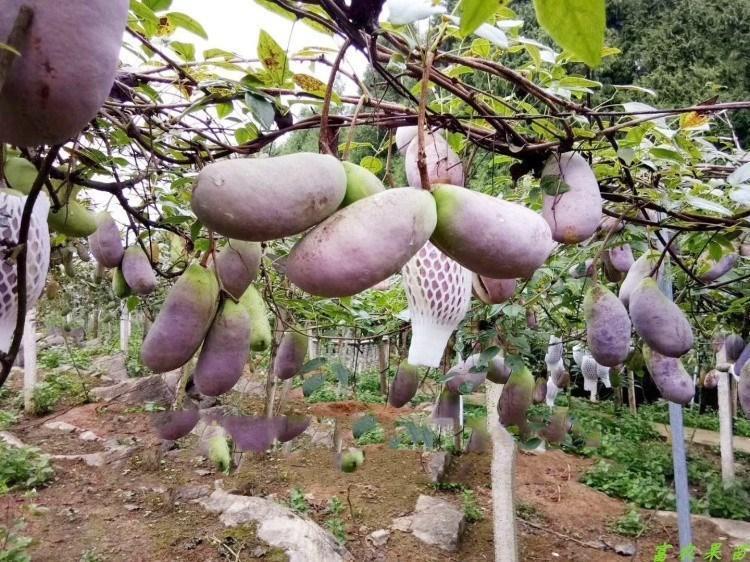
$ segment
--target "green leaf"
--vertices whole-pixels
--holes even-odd
[[[601,63],[606,23],[605,0],[534,0],[534,4],[538,22],[557,43],[590,66],[595,67]]]
[[[171,48],[184,60],[190,62],[195,60],[195,46],[191,43],[187,43],[176,41],[172,41],[170,44]]]
[[[349,369],[345,366],[339,362],[332,364],[332,370],[334,375],[339,383],[343,386],[347,386],[351,377],[351,373]]]
[[[285,52],[273,38],[266,31],[261,30],[257,49],[259,57],[263,66],[266,70],[273,84],[278,85],[283,84],[287,69],[287,58]]]
[[[232,102],[227,102],[219,104],[215,107],[219,119],[223,119],[232,113],[234,107]]]
[[[259,132],[257,128],[253,124],[249,124],[235,131],[235,138],[240,145],[246,144],[258,138]]]
[[[360,162],[360,166],[368,170],[374,174],[381,172],[384,166],[382,160],[378,158],[371,156],[365,156]]]
[[[271,129],[275,122],[275,114],[274,105],[262,96],[251,93],[245,93],[245,102],[252,114],[260,124],[263,129],[267,130]]]
[[[557,196],[570,191],[570,187],[560,176],[550,175],[542,177],[540,184],[540,188],[546,195],[553,196]]]
[[[313,359],[312,359],[304,364],[299,374],[306,374],[317,370],[328,362],[327,358],[323,357],[318,357]]]
[[[127,300],[127,308],[129,312],[132,312],[136,310],[138,306],[139,302],[139,298],[136,296],[130,296]]]
[[[699,209],[719,214],[725,216],[732,216],[733,212],[720,204],[700,197],[688,195],[685,200],[692,206]]]
[[[204,39],[208,39],[208,36],[205,30],[201,24],[186,14],[178,12],[172,12],[167,15],[172,24],[198,36]]]
[[[156,12],[166,10],[170,8],[173,0],[143,0],[143,3],[147,6],[153,11]]]
[[[322,387],[325,382],[325,378],[322,374],[305,380],[302,386],[303,392],[304,397],[308,397],[312,394],[317,390]]]
[[[359,438],[364,434],[376,428],[377,426],[377,421],[372,415],[368,414],[358,419],[352,426],[352,432],[355,439]]]
[[[493,16],[499,7],[499,2],[495,0],[462,0],[460,5],[461,15],[460,27],[459,31],[465,37],[471,34],[481,25],[487,21]]]

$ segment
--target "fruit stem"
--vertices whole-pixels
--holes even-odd
[[[420,176],[422,190],[423,189],[431,191],[430,179],[426,161],[426,141],[425,137],[426,121],[426,111],[429,88],[430,74],[434,59],[434,52],[431,51],[427,53],[421,85],[421,93],[419,106],[417,139],[418,145],[418,154],[417,163]]]

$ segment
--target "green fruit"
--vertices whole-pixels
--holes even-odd
[[[343,201],[340,207],[345,207],[355,202],[385,190],[384,186],[380,179],[374,174],[365,168],[349,162],[343,162],[344,169],[346,173],[347,182],[346,189],[346,193]]]
[[[38,175],[38,169],[29,161],[20,157],[9,157],[5,164],[4,172],[7,183],[9,187],[22,193],[28,195]]]
[[[239,300],[249,313],[250,319],[250,347],[251,351],[260,352],[266,351],[270,348],[272,340],[272,333],[270,323],[268,319],[268,311],[265,303],[262,297],[256,288],[251,284]]]
[[[121,268],[117,267],[114,271],[112,281],[112,286],[113,292],[117,298],[122,299],[126,298],[132,294],[132,292],[126,281]]]
[[[594,358],[599,364],[610,367],[616,366],[626,361],[630,353],[631,337],[631,324],[628,312],[618,297],[602,285],[595,285],[586,294],[584,301],[584,311],[588,345]]]
[[[359,449],[353,448],[349,448],[345,451],[339,453],[339,467],[342,472],[349,473],[355,472],[364,462],[364,453]]]
[[[61,3],[47,0],[4,0],[0,14],[0,36],[5,41],[11,31],[21,6],[25,5],[33,10],[33,17],[19,57],[14,57],[4,87],[0,93],[0,141],[19,146],[33,146],[63,143],[79,133],[97,113],[111,91],[118,65],[123,33],[127,22],[129,2],[125,0],[79,0]]]
[[[550,228],[540,215],[525,207],[460,187],[449,185],[437,185],[432,193],[436,202],[438,215],[437,226],[431,240],[441,251],[475,273],[497,279],[528,278],[547,260],[553,248]]]
[[[232,464],[232,457],[230,447],[227,438],[222,435],[217,435],[208,439],[208,457],[214,464],[220,472],[228,473]]]
[[[218,304],[219,288],[215,273],[197,264],[188,267],[169,292],[162,308],[142,344],[141,357],[142,363],[156,373],[162,373],[176,369],[187,363],[197,350],[207,334],[216,313]]]
[[[325,219],[338,209],[346,193],[346,174],[340,162],[332,156],[309,153],[299,153],[271,158],[248,158],[224,160],[210,164],[200,171],[192,196],[192,209],[202,224],[220,234],[234,239],[259,242],[277,239],[301,233]]]
[[[399,271],[428,240],[434,229],[436,217],[434,202],[427,191],[405,188],[387,190],[359,201],[337,212],[315,228],[295,245],[288,257],[286,274],[291,282],[310,294],[326,297],[341,297],[354,295],[375,285]]]
[[[68,203],[56,211],[51,210],[48,216],[48,223],[51,228],[60,233],[70,237],[85,237],[89,236],[95,232],[97,228],[95,219],[95,215],[80,203],[71,199]]]

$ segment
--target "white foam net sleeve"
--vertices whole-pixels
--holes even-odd
[[[472,273],[439,251],[435,246],[428,242],[402,269],[402,279],[408,300],[412,329],[412,335],[408,358],[410,364],[438,368],[450,336],[464,318],[470,307]]]
[[[26,286],[27,310],[33,309],[43,290],[49,266],[50,252],[50,241],[47,220],[50,204],[45,194],[40,194],[33,209],[27,243],[27,281]],[[15,261],[0,256],[0,351],[7,352],[10,346],[16,322],[17,312],[17,269]],[[27,198],[0,188],[0,241],[15,245],[18,241],[23,211]]]
[[[601,380],[604,385],[608,389],[612,387],[610,379],[610,367],[605,366],[598,364],[597,367],[598,378]]]
[[[583,356],[581,364],[581,369],[584,379],[584,390],[590,392],[596,389],[599,376],[599,366],[595,360],[591,355],[587,354]]]
[[[546,387],[547,390],[545,399],[546,403],[549,407],[554,407],[556,397],[561,389],[556,385],[554,381],[552,376],[549,376],[547,380]]]
[[[545,362],[549,365],[555,364],[562,359],[564,351],[562,340],[560,337],[551,334],[548,347],[545,357]]]

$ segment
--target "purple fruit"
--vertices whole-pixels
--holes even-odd
[[[415,395],[418,389],[419,383],[419,372],[417,367],[404,360],[399,366],[394,380],[390,388],[388,399],[390,405],[396,408],[401,408],[411,400]]]
[[[215,267],[224,290],[236,300],[241,298],[247,289],[257,276],[261,260],[261,247],[259,243],[234,240],[229,240],[228,244],[217,253],[215,261]]]
[[[635,262],[632,250],[629,244],[626,244],[621,246],[615,247],[608,250],[609,260],[614,269],[622,273],[627,273]]]
[[[487,376],[486,370],[476,371],[472,371],[462,363],[457,366],[455,366],[449,370],[446,376],[446,388],[452,392],[463,394],[469,394],[473,392],[484,383]]]
[[[210,164],[200,171],[192,197],[192,209],[202,224],[218,233],[234,239],[261,242],[299,234],[327,218],[338,209],[345,196],[347,179],[342,164],[332,156],[309,153],[297,153],[270,158],[248,158],[224,160]]]
[[[518,282],[514,279],[495,279],[474,274],[473,278],[473,290],[476,297],[482,302],[489,305],[500,304],[511,298],[515,292]]]
[[[292,415],[289,415],[280,417],[280,427],[278,432],[277,439],[280,443],[285,443],[294,439],[306,431],[311,422],[311,418],[306,416]]]
[[[250,317],[245,307],[227,298],[222,304],[207,334],[198,358],[193,376],[196,387],[201,394],[208,396],[218,396],[230,391],[241,377],[250,353]]]
[[[450,147],[446,140],[439,134],[425,133],[425,159],[430,185],[439,184],[449,184],[459,186],[464,186],[464,170],[460,159]],[[407,150],[405,157],[405,165],[407,181],[410,187],[422,187],[421,177],[418,165],[418,156],[419,142],[415,135]]]
[[[738,396],[741,407],[746,417],[750,417],[750,367],[745,367],[741,372],[738,384]]]
[[[648,278],[656,265],[657,261],[655,257],[647,252],[642,255],[633,265],[629,270],[619,290],[619,298],[626,308],[628,308],[631,294],[643,279]]]
[[[160,312],[144,339],[141,350],[141,360],[148,368],[157,373],[161,373],[177,369],[189,361],[203,341],[211,325],[217,309],[219,289],[215,273],[197,264],[188,267],[169,292]]]
[[[272,446],[284,424],[282,418],[268,418],[245,416],[227,416],[221,419],[221,424],[230,435],[238,450],[245,452],[250,451],[258,453],[264,452]]]
[[[503,389],[498,406],[498,410],[501,424],[506,427],[515,426],[523,430],[526,426],[526,416],[528,409],[532,406],[534,386],[535,384],[534,378],[528,368],[524,367],[513,372]]]
[[[273,372],[276,377],[281,380],[286,380],[291,378],[298,374],[303,367],[308,348],[308,336],[298,331],[287,331],[283,335],[275,356]]]
[[[129,288],[136,294],[145,296],[153,292],[157,285],[157,279],[150,262],[146,255],[139,246],[135,245],[128,248],[124,254],[121,267],[123,276]]]
[[[738,375],[741,373],[744,367],[750,360],[750,343],[744,349],[735,362],[734,367],[734,373]]]
[[[741,336],[737,334],[729,334],[724,340],[723,344],[725,348],[727,359],[730,362],[736,362],[741,355],[745,347],[745,343]]]
[[[655,351],[663,355],[676,358],[681,356],[688,352],[693,346],[693,334],[692,329],[686,317],[680,308],[660,291],[655,280],[648,278],[642,281],[630,296],[630,314],[633,326],[641,338]]]
[[[662,355],[644,345],[643,352],[647,367],[662,397],[671,402],[683,405],[688,405],[693,398],[695,391],[692,380],[679,359]]]
[[[91,252],[98,263],[108,268],[114,268],[119,266],[124,256],[124,249],[119,230],[114,220],[110,214],[106,212],[101,212],[96,215],[97,230],[88,239]]]
[[[458,423],[460,412],[460,394],[444,388],[433,411],[432,418],[438,425],[447,426],[454,426]]]
[[[438,217],[437,226],[431,240],[441,251],[465,267],[481,275],[497,279],[528,278],[548,259],[553,247],[550,228],[541,216],[525,207],[464,188],[450,185],[437,185],[432,192],[436,202]]]
[[[602,285],[595,285],[586,294],[584,301],[584,312],[586,324],[587,342],[594,359],[601,365],[613,367],[624,362],[630,354],[631,336],[631,324],[628,312],[618,298],[610,291]]]
[[[152,425],[157,435],[164,440],[174,441],[189,434],[197,424],[200,416],[198,410],[194,408],[190,408],[181,410],[155,413],[151,415],[151,419]]]
[[[612,264],[611,260],[610,251],[604,251],[602,255],[602,263],[606,278],[609,282],[617,283],[623,280],[625,276],[625,274],[621,272]]]
[[[541,404],[546,401],[547,385],[546,379],[540,377],[536,379],[532,396],[534,404]]]
[[[341,297],[354,295],[375,285],[399,271],[427,242],[435,227],[436,221],[435,203],[429,193],[423,190],[402,188],[387,190],[358,201],[339,211],[312,230],[294,246],[287,262],[287,275],[290,281],[310,294],[326,297]]]
[[[0,36],[5,42],[12,29],[20,8],[25,5],[33,10],[31,25],[21,49],[21,56],[11,58],[10,72],[0,95],[0,141],[20,146],[35,146],[45,144],[59,144],[78,134],[97,113],[109,94],[113,84],[118,64],[123,34],[127,20],[129,3],[125,0],[72,0],[62,3],[45,0],[4,0],[0,12]]]
[[[574,244],[586,240],[596,232],[602,218],[602,201],[597,180],[585,159],[576,153],[569,152],[561,155],[555,154],[548,160],[542,173],[542,185],[545,191],[543,207],[543,216],[552,230],[552,237],[555,241],[566,244]]]
[[[698,276],[702,282],[710,283],[717,280],[729,272],[735,265],[739,258],[738,253],[733,253],[724,256],[717,261],[714,261],[709,258],[701,259],[699,265],[699,272]]]

